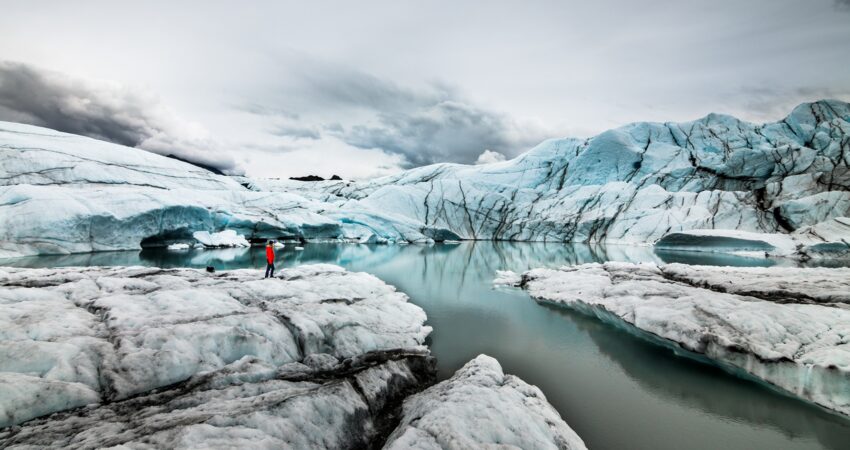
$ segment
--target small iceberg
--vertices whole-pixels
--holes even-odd
[[[193,233],[194,238],[206,247],[247,247],[251,246],[244,236],[238,234],[233,230],[225,230],[215,233],[211,233],[207,231],[198,231]]]

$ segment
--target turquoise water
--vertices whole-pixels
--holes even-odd
[[[737,378],[711,365],[676,356],[673,351],[648,342],[622,330],[576,312],[537,304],[520,290],[491,287],[495,270],[515,270],[608,260],[670,262],[697,264],[752,265],[792,264],[790,262],[695,253],[653,253],[652,249],[620,246],[569,246],[561,244],[480,242],[454,245],[416,246],[381,246],[321,244],[306,245],[303,251],[288,247],[279,252],[279,268],[312,263],[334,263],[353,270],[370,272],[408,294],[412,301],[426,310],[433,330],[430,345],[439,362],[440,377],[448,377],[467,360],[483,352],[497,358],[506,370],[540,387],[565,420],[579,433],[591,449],[850,449],[850,421],[769,389],[759,383]],[[265,265],[263,249],[235,249],[174,251],[148,249],[141,252],[120,252],[7,260],[0,264],[34,267],[85,265],[148,265],[171,267],[257,268],[259,278]]]

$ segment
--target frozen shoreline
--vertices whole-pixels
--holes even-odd
[[[101,447],[144,444],[171,448],[229,446],[355,448],[381,444],[397,424],[402,401],[434,382],[435,362],[424,342],[430,331],[423,309],[408,302],[407,296],[371,275],[347,271],[337,266],[324,264],[287,268],[279,278],[261,280],[259,271],[242,269],[211,274],[200,270],[135,267],[79,267],[48,269],[0,268],[0,427],[0,447]],[[494,410],[489,423],[497,424],[518,407],[546,418],[533,423],[545,429],[553,420],[560,433],[572,432],[540,394],[535,406],[521,405],[518,396],[509,411]],[[518,432],[512,438],[520,446],[560,447],[553,434],[550,441]],[[448,430],[439,438],[451,441],[463,435],[464,430]],[[488,408],[487,396],[469,398],[467,402]],[[478,435],[481,445],[498,442]],[[512,382],[529,390],[537,389],[516,380]]]

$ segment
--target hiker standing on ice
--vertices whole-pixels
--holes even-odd
[[[274,273],[275,267],[274,263],[275,259],[274,245],[274,241],[267,241],[266,252],[267,265],[264,279],[265,278],[274,277]]]

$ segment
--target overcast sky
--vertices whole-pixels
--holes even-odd
[[[468,1],[317,1],[307,2],[262,2],[162,1],[8,2],[0,15],[0,119],[27,122],[184,157],[230,171],[272,177],[313,174],[363,178],[439,161],[470,163],[514,157],[547,137],[584,137],[633,121],[686,121],[717,111],[757,122],[780,119],[797,103],[829,97],[850,101],[850,0],[741,0]]]

